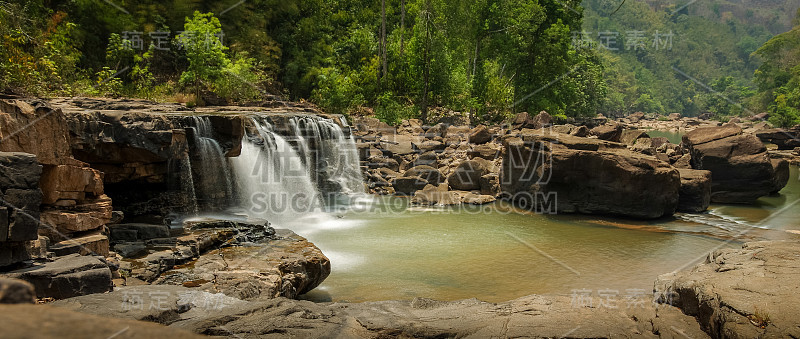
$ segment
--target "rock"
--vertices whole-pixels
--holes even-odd
[[[683,136],[683,143],[692,156],[692,168],[712,171],[712,202],[727,203],[751,203],[760,197],[767,195],[776,190],[775,170],[763,145],[759,139],[752,135],[743,135],[740,127],[731,124],[721,127],[699,128]]]
[[[569,134],[577,137],[586,137],[590,134],[590,130],[585,126],[580,126],[576,128]]]
[[[227,247],[211,251],[199,257],[193,264],[174,268],[154,282],[158,284],[184,285],[199,281],[206,281],[213,290],[235,298],[246,300],[281,297],[295,298],[312,290],[325,280],[330,273],[330,261],[316,246],[300,236],[288,230],[276,229],[276,238],[255,246]]]
[[[650,137],[652,146],[657,149],[665,145],[671,144],[669,140],[667,138],[663,137],[654,137],[656,138],[651,138]]]
[[[708,338],[696,321],[675,307],[658,305],[642,300],[640,306],[628,307],[621,300],[612,308],[576,304],[575,299],[568,296],[549,296],[533,295],[501,303],[488,303],[477,300],[441,301],[419,298],[408,301],[388,301],[357,303],[317,303],[301,300],[290,300],[281,298],[246,302],[225,301],[222,308],[192,306],[177,301],[175,296],[189,293],[190,289],[165,290],[167,308],[154,310],[140,309],[122,310],[126,296],[134,295],[136,289],[124,288],[111,293],[54,302],[54,306],[95,315],[109,315],[131,319],[152,319],[197,333],[233,337],[246,337],[258,334],[272,338],[381,338],[389,336],[403,338],[487,338],[495,336],[551,338],[567,336],[575,338],[620,337]],[[146,297],[154,290],[142,288],[139,292]]]
[[[111,272],[107,264],[97,257],[89,256],[81,256],[76,254],[60,258],[52,262],[14,271],[4,274],[6,277],[24,280],[30,283],[34,286],[38,298],[51,297],[57,299],[62,299],[82,295],[111,291]]]
[[[800,318],[800,309],[796,304],[796,294],[800,287],[800,283],[796,278],[800,273],[797,261],[800,256],[800,241],[773,241],[746,243],[739,249],[719,249],[710,254],[706,260],[690,270],[661,275],[655,285],[656,290],[660,291],[661,299],[682,309],[685,314],[696,317],[702,329],[716,338],[749,338],[800,337],[800,329],[797,325]]]
[[[738,118],[738,117],[734,117],[730,119],[729,119],[728,123],[736,124],[741,123],[741,119]]]
[[[710,171],[686,169],[679,169],[681,180],[681,186],[679,194],[679,200],[677,210],[678,212],[699,213],[705,211],[709,207],[711,196],[711,181],[712,177]]]
[[[44,305],[0,305],[0,310],[4,315],[3,324],[13,324],[13,326],[4,326],[4,338],[58,338],[71,337],[94,338],[166,338],[185,339],[205,337],[183,330],[149,322],[120,319],[108,317],[108,313],[99,315],[93,315],[66,310],[61,308]]]
[[[39,183],[42,171],[42,167],[38,162],[36,156],[28,153],[10,152],[0,152],[0,186],[3,190],[11,188],[18,189],[34,189],[39,188]]]
[[[648,134],[644,131],[636,129],[632,130],[624,130],[620,139],[620,142],[627,145],[635,145],[637,140],[641,138],[650,138]]]
[[[668,115],[668,117],[669,119],[675,121],[680,120],[682,116],[680,113],[672,113]]]
[[[43,204],[53,204],[60,199],[70,199],[74,197],[78,200],[83,201],[87,193],[94,197],[102,195],[104,190],[101,174],[99,171],[86,167],[81,167],[69,165],[59,165],[55,166],[45,166],[42,175],[40,183],[43,194]]]
[[[552,125],[552,117],[546,111],[542,111],[534,117],[532,117],[526,112],[518,113],[513,120],[512,123],[513,128],[518,129],[522,129],[526,128],[533,129],[540,129]]]
[[[778,146],[778,150],[791,150],[796,147],[800,147],[800,133],[789,130],[777,128],[778,129],[767,129],[758,131],[756,135],[764,142],[772,143]]]
[[[379,157],[372,157],[368,159],[367,166],[372,169],[377,169],[384,168],[389,169],[393,171],[399,171],[400,167],[399,163],[394,159],[381,156]]]
[[[57,256],[64,256],[72,254],[87,255],[92,255],[109,256],[109,240],[107,236],[100,234],[89,235],[81,236],[56,243],[49,248]]]
[[[398,134],[396,135],[389,136],[382,139],[382,145],[383,149],[389,152],[394,155],[402,155],[411,154],[415,152],[412,142],[422,143],[421,137],[416,137],[409,135],[402,135]]]
[[[788,184],[790,177],[790,170],[788,161],[781,159],[772,159],[771,161],[775,175],[774,176],[774,183],[772,191],[769,193],[774,194],[779,192]]]
[[[476,144],[484,144],[491,141],[492,137],[485,125],[480,125],[475,128],[471,130],[469,137],[469,142]]]
[[[425,132],[422,126],[422,122],[418,119],[409,119],[401,122],[400,126],[397,129],[397,133],[402,134],[417,135],[421,135]]]
[[[681,168],[688,169],[692,168],[692,155],[690,154],[684,154],[676,161],[671,165],[676,168]]]
[[[417,191],[423,189],[428,183],[427,181],[418,177],[399,177],[389,181],[397,194],[411,196]]]
[[[481,189],[480,182],[482,176],[488,174],[491,166],[488,161],[477,157],[476,159],[465,161],[458,165],[451,175],[448,176],[447,181],[451,189],[468,191]]]
[[[467,153],[469,157],[474,158],[482,158],[490,161],[499,158],[501,155],[502,150],[502,146],[494,143],[488,143],[490,144],[478,145],[474,146],[472,150]]]
[[[764,122],[768,120],[769,120],[770,114],[766,112],[765,112],[754,115],[747,120],[749,120],[755,122]]]
[[[428,184],[436,186],[443,182],[444,182],[444,178],[439,170],[430,166],[423,165],[412,168],[405,172],[404,177],[414,177],[419,178],[423,180]]]
[[[640,121],[641,120],[645,119],[645,114],[642,112],[636,112],[628,116],[628,120],[629,119],[631,123],[636,123]]]
[[[614,144],[588,138],[584,143],[573,142],[551,143],[545,135],[525,135],[522,141],[507,142],[504,158],[501,181],[502,193],[511,199],[537,212],[550,213],[561,212],[570,213],[606,214],[648,219],[671,215],[677,207],[680,184],[680,175],[676,169],[651,157],[620,149],[600,149]],[[570,140],[561,136],[558,140]]]
[[[576,126],[569,124],[565,124],[567,125],[558,125],[552,126],[552,128],[553,132],[561,134],[570,134],[576,127]]]
[[[714,117],[714,113],[709,112],[705,112],[707,113],[700,114],[697,118],[701,120],[709,120],[713,118]]]
[[[72,158],[70,147],[70,137],[65,116],[59,108],[54,110],[39,101],[28,102],[21,100],[12,100],[0,99],[0,137],[3,141],[0,145],[0,152],[23,152],[35,155],[39,164],[57,165],[62,164]],[[40,168],[31,173],[41,173]]]
[[[103,195],[98,198],[74,207],[69,210],[47,209],[41,213],[41,221],[44,226],[40,231],[43,235],[51,236],[54,239],[63,237],[72,233],[81,232],[97,229],[107,224],[111,219],[112,210],[111,201],[107,196]]]
[[[352,117],[352,124],[356,130],[365,134],[388,135],[395,134],[396,130],[395,128],[383,122],[376,118],[370,117]]]
[[[491,195],[482,195],[471,193],[466,193],[462,198],[462,203],[476,205],[482,205],[490,203],[495,201],[497,199]]]
[[[0,278],[0,304],[34,304],[36,301],[36,296],[33,285],[25,281],[17,279]]]
[[[461,194],[458,192],[448,190],[448,185],[443,183],[437,186],[431,185],[427,185],[421,190],[416,191],[412,199],[412,204],[419,205],[441,205],[439,206],[457,205],[462,203]]]
[[[623,130],[621,125],[611,122],[591,129],[590,134],[598,137],[598,139],[610,141],[615,142],[620,142],[622,135]]]
[[[538,129],[551,126],[553,122],[553,117],[545,111],[542,111],[534,117],[528,124],[527,128]]]
[[[169,228],[165,225],[158,225],[138,223],[132,223],[128,224],[118,224],[109,226],[111,241],[115,243],[127,241],[148,240],[160,238],[168,238],[170,235]]]
[[[481,177],[480,182],[480,191],[482,195],[488,195],[496,197],[500,194],[499,175],[495,173],[490,173],[492,174],[487,174]]]

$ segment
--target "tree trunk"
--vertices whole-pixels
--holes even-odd
[[[401,0],[401,31],[400,52],[400,57],[401,61],[404,53],[404,45],[405,23],[405,0]]]
[[[426,0],[426,6],[425,35],[426,35],[424,53],[423,57],[424,61],[424,85],[422,103],[422,110],[421,119],[423,124],[427,124],[428,108],[429,75],[430,67],[430,46],[431,42],[430,25],[431,15],[430,4],[430,0]]]
[[[382,18],[381,29],[381,46],[382,70],[382,76],[380,77],[384,77],[388,74],[387,67],[387,47],[386,24],[386,13],[385,0],[382,0],[381,5],[381,14]]]

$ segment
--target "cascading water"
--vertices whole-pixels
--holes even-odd
[[[315,178],[318,186],[322,192],[329,195],[339,193],[364,193],[363,180],[359,166],[359,161],[354,140],[345,134],[341,127],[329,119],[309,116],[293,118],[291,123],[294,136],[305,155],[306,163],[316,176]]]
[[[236,177],[237,187],[240,203],[248,212],[250,216],[263,218],[281,224],[293,220],[307,213],[319,210],[321,206],[318,193],[310,178],[309,171],[296,151],[284,138],[273,131],[272,126],[263,120],[251,119],[259,134],[242,140],[242,151],[240,157],[230,158]]]
[[[213,138],[213,132],[211,123],[208,117],[192,117],[194,124],[195,161],[191,162],[194,166],[193,169],[197,178],[195,191],[197,196],[197,200],[204,209],[219,209],[228,207],[230,202],[229,200],[233,195],[231,176],[230,171],[221,147],[217,141]]]

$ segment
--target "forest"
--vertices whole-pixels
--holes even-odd
[[[560,120],[598,115],[623,116],[637,111],[665,115],[676,111],[691,117],[708,111],[721,119],[769,111],[773,125],[791,126],[800,122],[800,13],[794,8],[772,8],[772,12],[734,10],[717,0],[687,6],[667,1],[561,0],[479,0],[475,1],[403,0],[362,1],[358,0],[243,0],[219,1],[195,0],[153,1],[39,0],[0,1],[0,92],[31,96],[89,96],[132,97],[194,105],[229,104],[256,105],[265,100],[309,101],[327,112],[341,114],[371,114],[391,124],[410,117],[428,120],[433,108],[469,113],[475,121],[503,122],[516,113],[547,111]]]

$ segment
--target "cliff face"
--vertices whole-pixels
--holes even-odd
[[[83,251],[62,241],[74,238],[82,238],[86,248],[91,248],[99,254],[108,254],[108,239],[99,233],[111,217],[111,201],[104,193],[102,173],[73,158],[70,148],[70,138],[64,113],[59,109],[53,109],[39,101],[0,100],[0,152],[25,152],[6,156],[7,164],[0,175],[13,176],[15,171],[26,175],[28,184],[25,188],[4,183],[3,187],[7,196],[4,200],[7,209],[11,211],[8,221],[9,229],[26,224],[26,229],[35,230],[22,236],[10,232],[10,241],[34,241],[26,244],[3,244],[4,253],[8,253],[8,248],[27,247],[27,255],[13,255],[10,260],[6,255],[0,266],[10,265],[34,257],[47,255],[41,250],[47,247],[47,242],[52,242],[55,249],[68,247],[77,252]],[[17,189],[28,189],[24,195]],[[15,254],[19,250],[10,250]]]

